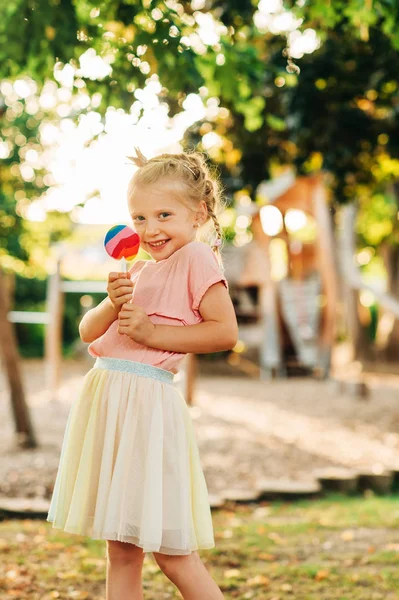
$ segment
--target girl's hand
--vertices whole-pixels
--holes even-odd
[[[150,320],[148,316],[142,308],[134,304],[129,303],[123,305],[118,316],[119,321],[118,330],[119,333],[128,335],[131,338],[138,343],[149,346],[150,339],[155,330],[155,325]]]
[[[110,272],[108,276],[108,281],[107,290],[108,296],[115,311],[119,312],[123,304],[128,302],[131,300],[133,291],[134,284],[131,280],[131,273],[124,273]]]

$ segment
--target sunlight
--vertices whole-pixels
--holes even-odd
[[[80,65],[80,76],[87,77],[93,80],[100,80],[112,73],[112,68],[102,57],[98,56],[93,48],[89,48],[86,52],[81,55],[79,59]]]
[[[282,214],[279,209],[275,206],[271,205],[265,205],[260,210],[260,216],[262,228],[265,234],[270,236],[274,236],[281,232],[283,228],[283,218]]]
[[[194,16],[196,21],[199,26],[197,32],[202,42],[206,45],[210,45],[212,46],[219,43],[221,35],[225,34],[227,32],[227,28],[222,24],[216,21],[210,13],[206,13],[196,12]]]
[[[307,222],[307,216],[302,210],[296,209],[288,209],[284,217],[284,221],[286,228],[289,233],[294,233],[306,226]]]
[[[320,47],[321,42],[317,35],[315,30],[308,28],[301,32],[298,28],[303,24],[303,19],[297,19],[291,11],[284,8],[282,0],[260,0],[257,10],[254,15],[254,24],[261,33],[265,33],[269,32],[275,35],[285,34],[287,38],[287,47],[289,56],[295,59],[302,58],[304,54],[310,54]]]
[[[95,110],[88,110],[76,123],[69,118],[72,106],[61,101],[66,97],[61,91],[69,92],[68,88],[59,88],[54,82],[46,84],[39,98],[40,107],[48,109],[54,109],[64,117],[58,124],[44,119],[39,127],[41,141],[45,148],[40,157],[34,149],[28,149],[21,165],[21,175],[25,181],[33,181],[36,169],[45,167],[48,172],[46,185],[51,186],[39,199],[33,200],[25,215],[31,221],[44,221],[46,210],[71,211],[72,221],[83,224],[111,224],[118,221],[125,222],[130,220],[125,200],[127,186],[135,167],[126,157],[132,155],[136,145],[149,158],[163,151],[178,152],[182,150],[180,143],[187,128],[205,116],[205,108],[199,94],[189,94],[183,103],[183,110],[173,117],[169,117],[169,107],[159,97],[162,87],[157,77],[153,76],[148,81],[146,87],[135,91],[129,113],[109,107],[104,118]],[[82,108],[90,101],[88,95],[81,93],[74,98],[75,107]],[[11,153],[6,142],[0,142],[0,156],[5,158]],[[28,86],[17,88],[18,93],[27,93]],[[209,146],[219,141],[211,137],[208,141]],[[87,54],[86,61],[97,57]],[[16,94],[11,86],[8,94]]]

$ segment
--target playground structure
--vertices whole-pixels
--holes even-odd
[[[252,212],[253,241],[244,248],[232,249],[236,254],[241,253],[241,264],[239,268],[231,262],[228,275],[233,296],[237,299],[237,317],[241,318],[239,338],[247,347],[256,346],[259,351],[260,378],[268,378],[276,375],[285,376],[293,365],[325,377],[329,375],[331,355],[334,338],[337,291],[332,224],[323,177],[319,176],[294,178],[289,174],[277,180],[262,184],[258,192],[264,204]],[[228,251],[226,261],[229,266]]]

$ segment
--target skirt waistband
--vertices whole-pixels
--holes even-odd
[[[96,368],[121,371],[126,372],[133,373],[137,375],[147,377],[167,383],[173,383],[174,375],[172,372],[150,365],[133,361],[122,359],[107,357],[97,357],[94,366]]]

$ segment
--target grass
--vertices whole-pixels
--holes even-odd
[[[213,513],[216,547],[199,553],[223,591],[226,599],[285,600],[399,600],[399,497],[383,497],[350,498],[337,496],[326,499],[288,504],[281,503],[231,507]],[[104,600],[105,560],[105,542],[67,534],[51,528],[49,523],[31,520],[19,521],[11,520],[0,522],[0,598],[17,598],[21,600],[81,599]],[[146,556],[143,573],[144,598],[148,600],[177,599],[181,597],[174,585],[165,577],[151,555]]]

